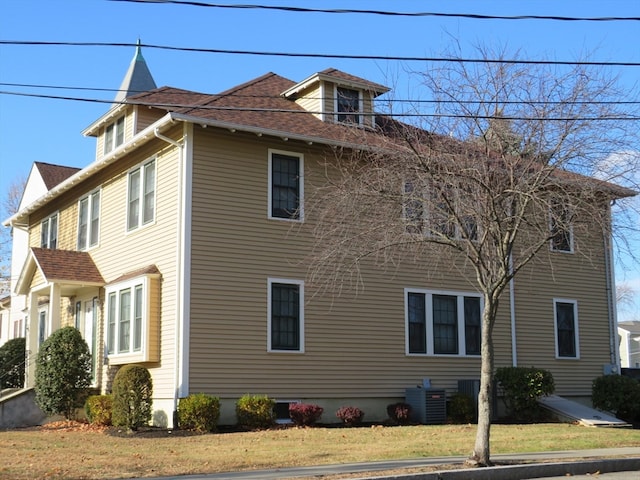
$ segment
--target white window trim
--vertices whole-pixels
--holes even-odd
[[[51,236],[50,221],[54,218],[56,218],[56,249],[58,248],[59,240],[59,230],[60,218],[59,213],[57,210],[56,212],[42,219],[40,223],[41,232],[40,233],[40,241],[39,246],[43,248],[51,248],[50,243],[51,245]],[[50,222],[46,225],[48,225],[48,232],[47,245],[42,247],[42,229],[45,222]]]
[[[130,234],[151,226],[156,224],[158,208],[157,202],[158,194],[157,190],[158,184],[158,164],[157,157],[154,156],[138,164],[127,171],[126,192],[126,198],[125,233]],[[153,197],[154,206],[153,219],[143,224],[144,204],[143,198],[144,196],[144,167],[153,162],[155,163],[154,188],[154,199]],[[137,170],[140,171],[140,204],[138,209],[139,217],[138,225],[129,229],[129,217],[130,183],[131,174]]]
[[[301,354],[305,353],[305,343],[304,300],[304,281],[300,280],[268,277],[267,282],[267,351],[271,353],[294,354]],[[300,336],[299,340],[300,344],[298,350],[288,350],[272,349],[272,313],[271,309],[272,291],[272,283],[281,284],[299,285],[299,322]]]
[[[78,201],[78,218],[77,233],[78,237],[77,242],[77,249],[80,251],[88,251],[100,245],[100,220],[102,217],[102,192],[101,188],[97,188],[82,197]],[[88,210],[87,227],[86,242],[82,247],[79,242],[80,226],[80,209],[81,202],[86,199],[88,199]],[[93,198],[96,193],[98,193],[98,227],[97,240],[95,244],[91,245],[92,223]]]
[[[464,311],[464,297],[474,297],[479,299],[481,316],[484,309],[484,304],[482,295],[476,292],[467,292],[443,290],[436,290],[416,288],[404,288],[404,295],[405,323],[405,354],[408,356],[414,356],[423,357],[427,356],[451,358],[452,357],[475,358],[480,358],[481,354],[466,354],[466,337]],[[458,335],[458,354],[438,354],[434,353],[434,342],[433,307],[433,303],[432,299],[433,295],[456,296],[458,317],[457,321]],[[408,294],[411,293],[425,294],[426,338],[426,353],[418,353],[410,352],[409,335],[409,309]],[[479,328],[482,328],[482,320]]]
[[[268,149],[268,206],[268,219],[290,222],[300,223],[304,222],[304,154],[288,151],[273,149]],[[272,216],[272,172],[273,154],[278,154],[293,157],[297,157],[299,161],[299,214],[298,218],[290,218],[276,217]]]
[[[554,325],[555,356],[556,360],[579,360],[580,358],[579,323],[578,312],[578,304],[577,300],[561,298],[554,298],[553,301]],[[575,356],[559,356],[558,330],[558,325],[557,304],[560,303],[573,304],[574,328]]]
[[[549,247],[551,252],[563,254],[574,254],[574,239],[573,224],[570,222],[568,231],[569,235],[569,250],[564,250],[555,248],[553,236],[549,239]],[[553,231],[553,216],[552,209],[553,208],[549,207],[548,221],[549,227],[549,232],[552,233]]]
[[[339,115],[344,114],[351,114],[358,115],[359,121],[356,123],[351,124],[360,126],[364,125],[364,103],[363,94],[362,90],[338,84],[334,84],[333,92],[334,106],[334,115],[335,123],[348,125],[351,123],[338,121]],[[338,112],[338,88],[350,90],[354,91],[358,93],[358,112]]]
[[[121,145],[125,143],[126,129],[126,124],[127,122],[126,117],[124,115],[117,118],[111,123],[105,127],[104,131],[103,154],[106,155],[112,152],[116,149]],[[122,132],[123,140],[119,145],[117,142],[117,123],[122,119]],[[110,145],[107,141],[107,130],[112,127],[113,135]]]
[[[139,361],[149,361],[149,333],[151,320],[150,315],[151,290],[150,288],[150,275],[145,275],[105,287],[105,306],[104,310],[105,322],[105,337],[104,342],[106,354],[112,364],[120,364]],[[120,293],[129,288],[131,292],[130,342],[129,351],[123,352],[119,352],[120,348],[119,342],[120,312]],[[139,351],[133,351],[134,333],[134,324],[133,313],[135,306],[135,287],[142,284],[142,314],[141,337],[140,339],[141,347]],[[113,352],[109,352],[108,348],[109,328],[109,307],[110,295],[115,293],[116,302],[115,315],[116,313]]]

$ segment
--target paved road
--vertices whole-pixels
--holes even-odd
[[[471,478],[479,480],[529,480],[537,478],[560,479],[619,480],[640,480],[640,448],[636,447],[533,453],[525,453],[513,455],[491,455],[495,462],[512,462],[517,461],[534,462],[526,465],[516,465],[472,470],[453,470],[411,475],[412,480],[467,480]],[[440,457],[378,462],[331,465],[270,470],[250,471],[168,477],[159,477],[155,480],[275,480],[319,477],[326,475],[350,473],[354,474],[417,467],[451,464],[461,464],[466,459],[462,457]],[[624,470],[617,473],[595,473],[598,472],[610,472],[614,470]],[[622,459],[613,458],[621,456],[634,457]],[[381,480],[386,477],[378,475],[375,480]],[[577,457],[585,460],[576,462]],[[586,472],[590,474],[580,475]]]

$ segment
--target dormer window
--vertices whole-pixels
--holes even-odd
[[[125,116],[121,117],[113,123],[107,126],[105,130],[104,147],[104,153],[106,154],[113,150],[120,145],[124,143],[124,136]]]
[[[336,87],[336,109],[338,122],[345,123],[353,123],[357,125],[362,124],[362,114],[360,92],[357,90],[341,87]]]

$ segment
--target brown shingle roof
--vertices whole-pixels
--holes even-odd
[[[40,162],[34,162],[39,171],[47,189],[50,190],[80,170],[80,168],[70,167]]]
[[[145,275],[153,275],[160,274],[160,272],[156,265],[148,265],[148,266],[132,271],[126,273],[109,282],[109,285],[122,282],[131,279]]]
[[[82,252],[32,247],[31,251],[36,262],[47,281],[65,281],[77,283],[104,284],[104,280],[88,252]]]

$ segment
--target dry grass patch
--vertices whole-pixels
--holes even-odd
[[[465,425],[352,428],[291,428],[256,432],[189,435],[154,430],[130,435],[114,435],[104,430],[70,423],[67,427],[17,430],[0,432],[0,478],[23,479],[46,478],[100,479],[176,475],[373,461],[468,454],[473,446],[475,426]],[[495,454],[539,451],[640,446],[640,431],[589,428],[567,424],[545,424],[541,425],[493,425],[492,430],[492,450]]]

